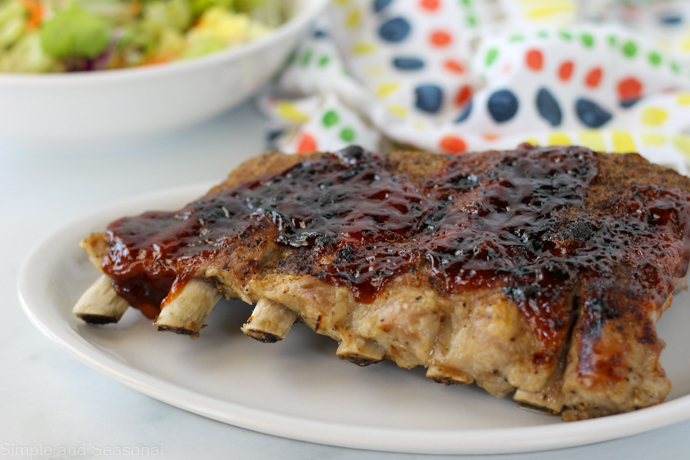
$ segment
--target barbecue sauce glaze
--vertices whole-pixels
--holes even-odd
[[[605,209],[586,203],[588,188],[597,180],[596,154],[582,147],[535,148],[526,144],[513,151],[477,156],[449,157],[441,170],[421,183],[414,183],[406,176],[391,173],[383,158],[355,147],[302,162],[286,170],[202,198],[175,212],[149,212],[115,221],[108,226],[109,248],[103,264],[104,272],[113,278],[116,291],[151,318],[158,314],[162,300],[211,259],[266,234],[267,227],[277,236],[277,244],[293,248],[293,254],[279,262],[277,268],[293,273],[312,275],[331,285],[348,287],[358,302],[371,303],[393,278],[407,272],[421,276],[438,291],[445,294],[487,287],[501,287],[548,341],[564,334],[564,326],[570,323],[573,309],[565,300],[577,285],[590,307],[589,329],[595,332],[600,323],[616,313],[606,294],[619,289],[619,277],[635,273],[637,284],[626,283],[624,297],[645,299],[658,309],[673,288],[673,279],[686,273],[689,253],[684,238],[688,221],[688,194],[680,190],[665,190],[653,185],[634,186],[607,201]],[[670,255],[677,263],[659,264]]]

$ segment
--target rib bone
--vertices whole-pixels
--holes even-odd
[[[221,294],[215,286],[200,279],[192,279],[177,293],[172,292],[162,303],[162,310],[155,323],[159,331],[167,330],[197,338],[201,329],[212,310],[221,298]]]
[[[297,317],[296,313],[279,303],[262,297],[257,303],[247,323],[243,325],[242,330],[245,334],[259,341],[266,343],[273,343],[283,339],[286,335],[295,321]]]
[[[123,315],[129,306],[128,302],[117,294],[112,286],[110,278],[103,274],[81,297],[74,306],[73,313],[81,319],[89,323],[102,324],[117,322]]]
[[[385,356],[385,351],[375,342],[371,340],[358,337],[353,338],[348,336],[340,344],[336,352],[340,359],[347,360],[360,366],[366,366],[370,364],[377,363],[383,360]]]
[[[554,415],[558,414],[563,410],[564,400],[561,390],[563,383],[563,370],[559,369],[553,375],[544,389],[536,392],[529,392],[519,389],[513,394],[513,399],[519,403],[519,407],[526,410],[541,413]]]
[[[457,384],[469,384],[473,383],[473,379],[465,373],[457,369],[446,366],[432,366],[427,369],[426,377],[439,383],[442,383],[446,385]]]
[[[690,276],[690,272],[689,270],[687,275],[681,278],[676,278],[676,284],[674,289],[673,294],[677,294],[687,289],[688,289],[688,279]]]

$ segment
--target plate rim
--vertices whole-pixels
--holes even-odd
[[[192,390],[170,382],[129,365],[108,354],[64,324],[63,330],[46,315],[46,306],[36,305],[38,294],[31,294],[31,273],[40,260],[45,249],[65,234],[72,234],[77,230],[89,232],[90,221],[113,220],[121,216],[124,209],[140,207],[146,203],[164,200],[183,204],[200,196],[217,182],[204,182],[151,192],[110,203],[75,218],[55,229],[34,245],[22,263],[18,274],[17,289],[22,309],[32,324],[57,347],[83,364],[107,377],[155,399],[196,414],[241,428],[290,439],[348,448],[404,453],[431,454],[499,454],[532,452],[565,448],[596,443],[639,434],[690,419],[690,394],[664,403],[632,412],[588,420],[525,427],[439,430],[431,429],[384,428],[322,421],[299,416],[291,416],[228,401]]]

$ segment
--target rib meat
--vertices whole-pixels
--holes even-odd
[[[670,304],[677,279],[685,276],[689,259],[690,181],[671,170],[649,163],[638,155],[606,155],[578,147],[536,148],[524,145],[513,151],[444,156],[410,151],[379,155],[351,147],[335,154],[286,155],[271,152],[244,163],[204,197],[176,212],[151,212],[114,221],[105,232],[91,235],[81,244],[98,267],[112,279],[115,291],[152,319],[193,279],[214,283],[225,296],[250,302],[269,301],[262,310],[288,309],[312,328],[341,342],[338,354],[361,364],[389,358],[402,367],[427,366],[429,378],[446,383],[473,383],[500,397],[513,393],[516,401],[574,420],[630,411],[662,402],[671,387],[658,359],[664,344],[655,334],[655,323]]]

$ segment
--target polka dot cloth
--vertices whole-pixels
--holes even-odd
[[[493,2],[471,0],[337,0],[320,20],[312,36],[303,42],[277,83],[260,98],[260,106],[281,125],[269,134],[276,147],[292,153],[338,149],[353,142],[375,151],[404,146],[457,155],[472,150],[511,148],[522,142],[546,145],[581,144],[597,150],[617,152],[638,151],[653,160],[685,170],[684,157],[690,158],[690,125],[690,6],[684,11],[658,8],[653,0],[626,7],[623,15],[618,1],[580,2],[573,0],[497,0]],[[674,27],[673,40],[662,33]],[[687,19],[688,34],[679,32]],[[651,29],[649,36],[638,32]],[[588,23],[583,17],[598,19]],[[677,41],[687,41],[683,48]]]

